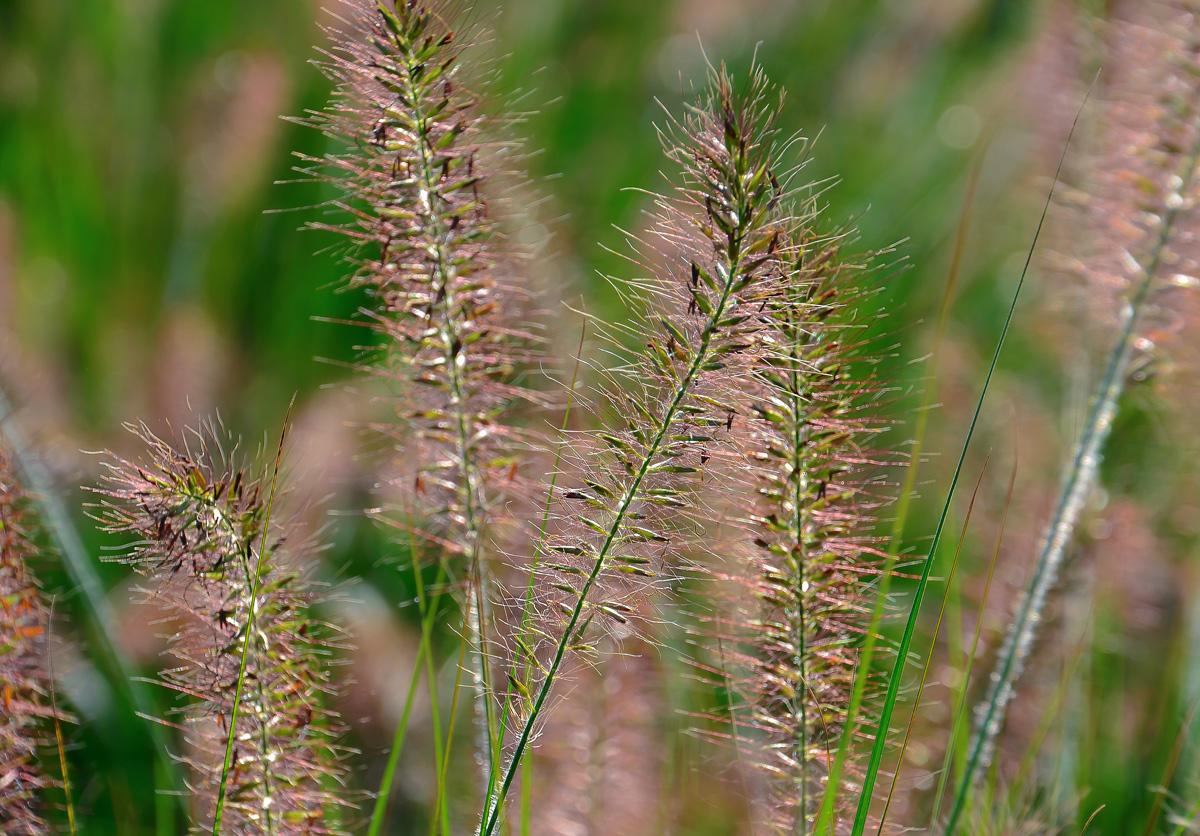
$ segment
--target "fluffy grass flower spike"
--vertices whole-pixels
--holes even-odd
[[[812,228],[818,216],[812,201],[798,217],[789,218],[788,243],[777,248],[786,291],[766,308],[773,331],[773,351],[763,355],[749,394],[752,417],[739,439],[746,445],[746,469],[756,478],[730,560],[738,564],[728,571],[741,589],[739,613],[720,628],[723,670],[730,672],[744,705],[735,706],[732,721],[743,729],[738,735],[752,745],[756,764],[766,773],[768,789],[761,801],[761,818],[775,833],[808,833],[828,784],[830,761],[846,728],[845,715],[858,665],[858,647],[871,619],[869,584],[877,577],[881,555],[867,531],[883,495],[875,484],[889,457],[870,446],[881,427],[868,410],[880,389],[868,370],[856,369],[868,357],[858,345],[865,323],[856,321],[862,294],[859,283],[873,258],[853,259],[841,254],[851,233],[820,234]],[[844,784],[837,793],[843,807],[854,799]]]
[[[512,509],[500,501],[521,485],[519,452],[527,440],[510,419],[516,403],[532,396],[519,383],[538,342],[518,324],[527,295],[515,285],[517,258],[494,215],[503,195],[504,165],[513,143],[487,140],[505,134],[469,90],[472,70],[462,54],[473,38],[453,27],[465,16],[455,2],[404,0],[350,0],[344,4],[345,26],[330,33],[335,44],[323,67],[337,86],[332,105],[306,120],[346,145],[346,151],[314,161],[316,176],[333,182],[345,196],[339,205],[352,220],[335,230],[351,238],[352,286],[367,286],[376,303],[364,320],[382,339],[383,352],[364,369],[396,386],[395,421],[377,427],[396,447],[399,471],[388,491],[406,496],[404,505],[379,512],[387,523],[416,527],[448,558],[451,575],[465,591],[464,627],[473,660],[484,763],[492,762],[491,741],[496,735],[488,644],[495,528],[511,521]],[[418,513],[420,522],[405,520],[409,513]]]
[[[650,277],[627,284],[645,311],[629,332],[613,336],[636,339],[646,347],[629,365],[615,371],[604,391],[613,411],[613,430],[579,436],[571,447],[575,484],[554,503],[554,527],[540,551],[550,557],[538,564],[529,623],[519,634],[507,678],[510,688],[504,723],[515,731],[493,779],[480,831],[486,836],[497,831],[506,798],[568,656],[595,650],[594,630],[606,628],[620,638],[646,613],[640,601],[666,563],[682,555],[697,516],[709,516],[689,487],[721,454],[734,421],[743,413],[740,396],[743,371],[762,346],[763,328],[757,317],[777,294],[782,227],[773,220],[780,193],[774,112],[764,78],[757,71],[742,93],[723,69],[713,72],[709,92],[664,138],[667,155],[683,169],[684,183],[670,196],[656,200],[653,243],[640,246],[635,259]]]
[[[54,713],[48,690],[53,687],[48,672],[48,612],[26,563],[34,553],[25,522],[26,498],[16,482],[15,465],[0,436],[0,835],[40,836],[51,832],[39,811],[44,801],[39,795],[51,783],[39,768],[38,752],[46,733],[44,724]]]
[[[189,432],[177,446],[156,436],[144,426],[130,427],[149,451],[141,464],[112,456],[95,512],[106,531],[135,538],[122,560],[148,579],[147,595],[178,624],[171,646],[179,665],[162,673],[166,685],[182,696],[182,725],[187,737],[195,801],[192,832],[211,833],[222,787],[225,791],[221,834],[319,834],[336,832],[325,822],[328,809],[345,802],[326,788],[341,775],[332,716],[323,707],[331,690],[323,662],[330,629],[308,614],[313,592],[302,575],[303,556],[311,547],[292,527],[270,519],[268,470],[250,467],[214,426]],[[247,684],[236,713],[233,708],[240,678]],[[233,740],[232,757],[225,767],[226,741]]]

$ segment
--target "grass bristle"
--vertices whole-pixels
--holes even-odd
[[[570,487],[556,500],[550,537],[541,546],[530,619],[517,630],[507,677],[512,686],[506,706],[507,728],[513,729],[497,790],[484,814],[483,836],[498,827],[503,800],[538,726],[566,656],[595,653],[599,634],[608,633],[617,643],[653,614],[654,593],[691,545],[698,544],[703,520],[711,515],[693,489],[727,455],[733,422],[746,413],[741,394],[755,357],[766,351],[763,311],[780,293],[780,236],[786,231],[773,218],[786,173],[779,160],[770,90],[757,70],[740,93],[724,68],[713,71],[708,93],[664,133],[665,153],[683,170],[684,182],[670,195],[656,199],[651,242],[636,241],[634,260],[648,275],[624,286],[639,303],[639,320],[626,331],[607,328],[615,343],[631,337],[644,347],[626,367],[611,372],[602,398],[611,406],[611,430],[579,435],[566,455]]]

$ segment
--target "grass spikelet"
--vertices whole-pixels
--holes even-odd
[[[779,237],[783,230],[772,218],[780,192],[774,113],[765,79],[757,70],[742,93],[723,69],[713,71],[709,93],[663,135],[667,155],[683,169],[684,183],[671,195],[657,199],[652,243],[637,242],[635,260],[650,276],[627,285],[646,313],[627,331],[613,336],[637,339],[645,348],[626,366],[615,371],[604,390],[613,412],[612,430],[580,436],[567,455],[572,483],[555,503],[553,528],[541,551],[530,623],[516,638],[503,726],[515,732],[502,764],[498,764],[481,827],[483,836],[497,831],[504,802],[567,656],[594,651],[596,630],[607,630],[620,640],[647,615],[643,597],[653,589],[663,567],[681,554],[700,516],[709,515],[689,487],[722,456],[733,423],[743,413],[739,382],[762,346],[763,329],[757,317],[778,292]]]
[[[0,835],[40,836],[51,832],[41,813],[46,802],[41,793],[52,783],[39,768],[38,751],[45,741],[45,722],[56,715],[49,696],[53,684],[48,673],[48,633],[49,615],[27,564],[34,552],[25,523],[25,496],[16,482],[15,466],[0,436]]]
[[[328,791],[328,776],[341,776],[332,715],[323,708],[331,688],[322,661],[332,631],[308,613],[314,593],[302,575],[302,557],[313,545],[301,540],[293,527],[270,520],[268,496],[270,473],[248,464],[214,425],[188,432],[177,446],[158,437],[142,424],[129,428],[148,448],[139,464],[112,455],[94,512],[105,531],[135,538],[120,559],[149,580],[147,593],[177,626],[172,636],[172,653],[180,664],[163,672],[163,682],[183,699],[179,710],[190,751],[184,759],[191,767],[194,803],[192,832],[210,832],[220,786],[227,784],[221,834],[316,834],[336,832],[325,823],[328,807],[346,802]],[[231,764],[224,776],[223,763],[237,685],[244,666],[246,687],[236,713]]]
[[[746,494],[725,570],[740,590],[733,615],[718,623],[721,663],[742,703],[733,705],[734,732],[767,778],[758,814],[775,833],[808,833],[826,788],[831,759],[846,728],[845,716],[858,662],[858,647],[871,619],[869,584],[878,576],[881,555],[868,531],[883,497],[875,484],[889,457],[871,446],[881,427],[868,408],[881,389],[869,369],[859,368],[870,356],[861,348],[863,322],[857,321],[863,275],[872,268],[873,256],[849,257],[843,253],[854,233],[848,230],[819,234],[816,201],[809,198],[796,214],[779,212],[787,226],[786,243],[778,247],[785,294],[767,306],[774,349],[763,356],[747,394],[752,417],[739,437],[746,458],[739,466],[756,482]],[[854,765],[846,764],[838,799],[843,808],[854,801]]]
[[[487,641],[493,592],[489,561],[497,527],[511,521],[512,507],[501,502],[522,486],[518,452],[527,440],[509,419],[515,403],[532,396],[519,382],[535,353],[536,339],[519,325],[527,294],[517,287],[515,272],[520,259],[504,237],[494,209],[501,201],[512,142],[489,144],[488,138],[504,134],[470,90],[475,73],[462,53],[480,34],[457,30],[465,15],[453,1],[350,0],[344,4],[345,27],[331,32],[335,45],[323,67],[337,87],[332,105],[307,121],[344,143],[347,151],[318,160],[317,176],[331,181],[346,195],[339,205],[352,219],[337,230],[352,239],[350,285],[367,287],[376,303],[364,322],[382,337],[383,352],[363,369],[396,385],[395,421],[377,427],[397,450],[399,473],[390,489],[408,495],[405,504],[381,512],[390,523],[402,522],[404,506],[419,514],[421,531],[440,545],[443,555],[460,558],[452,575],[465,591],[465,634],[472,651],[484,762],[491,762],[490,741],[496,733],[491,701],[483,696],[491,687]]]
[[[1171,13],[1162,26],[1127,26],[1116,33],[1118,80],[1105,113],[1109,133],[1104,143],[1113,150],[1099,165],[1098,189],[1088,208],[1100,246],[1079,262],[1101,296],[1117,293],[1121,305],[1114,341],[1064,477],[1056,506],[1040,542],[1033,573],[1009,627],[991,679],[988,695],[977,709],[977,725],[946,832],[953,833],[980,768],[987,764],[1017,682],[1035,640],[1042,613],[1097,478],[1104,450],[1125,387],[1155,355],[1154,337],[1172,303],[1169,295],[1196,285],[1200,254],[1195,249],[1195,203],[1200,194],[1197,170],[1200,157],[1200,75],[1193,5],[1189,3],[1163,4]]]

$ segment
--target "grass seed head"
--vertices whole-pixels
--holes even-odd
[[[146,447],[146,456],[137,463],[111,455],[93,512],[107,532],[132,538],[127,550],[118,558],[147,579],[146,595],[163,608],[174,627],[170,649],[179,664],[162,672],[164,683],[180,697],[179,720],[187,737],[195,803],[193,832],[210,832],[244,651],[246,685],[239,706],[222,828],[222,834],[321,834],[334,832],[326,822],[327,809],[346,802],[333,790],[344,771],[336,743],[336,717],[325,707],[332,691],[324,662],[332,629],[314,619],[309,608],[315,593],[304,575],[304,557],[313,550],[283,515],[268,509],[271,472],[245,461],[237,446],[213,424],[189,432],[176,443],[159,438],[143,425],[129,427]]]

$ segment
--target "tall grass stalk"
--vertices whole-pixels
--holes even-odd
[[[889,677],[852,830],[852,836],[862,836],[866,828],[872,800],[873,787],[880,770],[893,714],[925,593],[929,584],[933,561],[927,557],[910,606],[908,617],[897,651],[896,661]],[[930,557],[936,553],[971,441],[977,424],[1008,333],[1014,317],[1016,308],[1066,157],[1079,117],[1086,102],[1086,97],[1075,117],[1063,149],[1024,264],[1013,294],[980,394],[959,455],[928,553]],[[870,675],[866,670],[859,675]]]
[[[1143,254],[1124,253],[1126,264],[1135,272],[1130,278],[1132,290],[1122,303],[1119,326],[1079,438],[1065,472],[1058,500],[1040,543],[1033,573],[1011,621],[991,678],[988,694],[977,710],[977,725],[947,827],[947,836],[954,832],[978,770],[988,764],[1017,682],[1035,640],[1047,598],[1055,582],[1082,513],[1095,486],[1102,457],[1135,359],[1143,350],[1139,340],[1145,317],[1156,293],[1173,281],[1160,275],[1165,265],[1178,259],[1170,250],[1173,243],[1187,233],[1180,227],[1193,208],[1196,198],[1196,170],[1200,160],[1200,122],[1195,67],[1189,67],[1179,74],[1186,79],[1185,97],[1170,106],[1181,107],[1187,144],[1157,163],[1162,187],[1154,195],[1161,203],[1147,208],[1156,218],[1149,226],[1148,245]],[[1178,111],[1169,109],[1167,119],[1179,120]],[[1165,137],[1168,128],[1159,126]]]
[[[965,668],[961,673],[961,685],[955,698],[952,714],[953,719],[931,809],[930,831],[937,825],[956,755],[965,761],[965,745],[969,742],[963,730],[967,728],[968,694],[971,676],[979,650],[987,604],[990,594],[1015,489],[1019,458],[1014,444],[1013,462],[1008,488],[989,563],[983,591],[980,597],[977,619]]]
[[[921,673],[909,718],[901,744],[891,782],[883,807],[876,833],[881,836],[899,780],[917,719],[941,629],[954,588],[955,577],[978,495],[991,458],[989,453],[983,465],[969,501],[959,538],[955,548],[949,572],[946,577],[941,604],[930,640],[930,649]],[[951,744],[954,738],[950,735]]]
[[[482,836],[497,832],[506,798],[536,732],[568,653],[594,653],[588,628],[603,626],[623,632],[637,617],[636,600],[651,589],[666,554],[678,552],[693,505],[687,485],[720,450],[721,438],[740,412],[737,370],[761,347],[762,328],[755,315],[777,294],[776,272],[785,255],[778,250],[783,230],[775,221],[775,208],[781,197],[773,109],[761,72],[755,71],[745,94],[735,94],[732,80],[723,69],[713,71],[709,95],[664,137],[667,153],[684,171],[685,185],[656,203],[655,231],[666,252],[640,252],[650,276],[631,285],[651,311],[627,332],[646,347],[624,371],[632,392],[613,382],[607,389],[622,429],[586,435],[572,450],[581,485],[560,495],[547,548],[562,562],[542,564],[535,602],[534,647],[520,648],[508,679],[512,684],[526,668],[537,671],[533,689],[513,688],[516,739],[491,784],[479,830]]]
[[[491,566],[498,526],[511,525],[514,505],[501,500],[520,491],[520,451],[527,439],[510,421],[519,401],[532,397],[519,380],[535,354],[536,339],[519,325],[524,293],[514,283],[518,259],[494,214],[502,203],[506,161],[500,121],[489,117],[469,88],[479,75],[462,56],[473,40],[460,5],[444,0],[346,0],[344,27],[330,31],[334,45],[321,66],[337,86],[329,108],[304,120],[344,144],[346,150],[314,161],[313,175],[333,183],[345,196],[339,206],[352,220],[335,228],[351,240],[352,286],[367,286],[376,306],[363,312],[365,324],[384,338],[383,353],[365,364],[363,369],[402,388],[394,400],[395,421],[377,427],[395,446],[401,473],[391,486],[409,494],[423,519],[420,526],[444,546],[462,590],[465,640],[469,643],[478,723],[478,741],[485,777],[498,755],[492,748],[499,733],[490,641],[495,580]]]
[[[734,537],[749,546],[733,550],[743,605],[723,625],[717,642],[723,670],[742,671],[731,677],[731,689],[746,705],[732,706],[731,731],[737,752],[766,773],[769,789],[759,803],[759,818],[779,833],[806,834],[817,815],[836,747],[848,732],[845,716],[860,659],[858,650],[871,613],[868,598],[882,555],[866,532],[886,492],[878,483],[891,455],[874,449],[874,437],[886,428],[874,414],[882,391],[868,367],[875,358],[862,333],[862,285],[879,254],[856,257],[845,254],[854,237],[851,229],[820,233],[816,200],[781,210],[788,226],[781,277],[785,290],[764,319],[775,343],[745,396],[754,419],[742,434],[748,459],[735,466],[753,475],[755,484],[745,486],[745,521]]]

